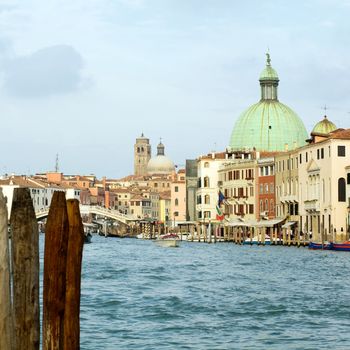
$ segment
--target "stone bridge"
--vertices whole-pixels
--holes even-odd
[[[106,217],[110,219],[112,219],[125,224],[128,224],[132,222],[138,221],[138,219],[131,215],[126,215],[121,213],[117,210],[112,209],[108,209],[104,207],[99,206],[81,205],[80,206],[80,211],[81,215],[86,215],[93,214]],[[49,212],[49,208],[46,208],[36,212],[36,217],[38,221],[47,217]]]

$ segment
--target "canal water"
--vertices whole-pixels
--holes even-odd
[[[350,256],[347,252],[310,251],[304,248],[286,247],[238,246],[231,243],[210,244],[182,242],[179,248],[166,248],[157,246],[154,242],[134,239],[116,239],[93,236],[92,244],[84,245],[81,311],[81,350],[148,349],[296,349],[350,349],[350,314],[349,310],[350,296]],[[41,260],[43,242],[41,238]]]

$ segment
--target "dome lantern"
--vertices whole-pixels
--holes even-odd
[[[261,88],[261,100],[278,100],[277,90],[279,81],[278,75],[276,71],[272,68],[270,54],[266,52],[266,66],[264,70],[262,72],[259,79]]]
[[[163,157],[165,153],[164,150],[165,148],[161,141],[160,142],[157,147],[157,155],[163,155]]]

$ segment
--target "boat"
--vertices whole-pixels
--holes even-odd
[[[159,237],[159,238],[154,241],[157,245],[165,247],[178,247],[179,245],[179,236],[176,234],[170,233],[172,234],[167,234],[160,236]]]
[[[92,236],[90,232],[86,232],[88,233],[84,233],[84,243],[91,243]]]
[[[311,242],[310,240],[308,247],[309,249],[316,250],[329,250],[333,249],[333,243],[330,243],[326,242],[322,244],[323,243]],[[349,245],[350,247],[350,244]]]
[[[350,251],[350,241],[346,241],[342,243],[332,243],[332,248],[331,248],[332,250],[341,251]]]
[[[270,237],[267,235],[265,235],[265,240],[263,243],[261,235],[260,237],[256,236],[252,237],[252,239],[248,238],[242,243],[246,245],[252,244],[250,245],[266,245],[277,244],[281,244],[282,241],[279,237],[278,239],[271,242]]]

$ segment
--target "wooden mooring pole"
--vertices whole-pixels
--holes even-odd
[[[69,227],[66,200],[64,192],[56,191],[53,196],[47,221],[45,236],[44,265],[43,305],[43,350],[62,350],[64,341],[64,314],[66,286],[66,269]]]
[[[69,226],[68,246],[67,255],[66,286],[66,290],[64,316],[64,345],[63,349],[68,350],[78,350],[80,346],[80,322],[79,318],[80,312],[81,273],[83,247],[84,243],[84,231],[79,208],[79,201],[75,199],[69,199],[67,202],[67,207]]]
[[[11,311],[12,308],[11,303],[10,280],[9,246],[8,227],[8,215],[6,203],[1,188],[0,191],[0,349],[6,349],[13,350],[13,327]]]
[[[39,307],[39,247],[38,243],[39,235],[38,227],[30,193],[28,188],[15,188],[14,191],[10,223],[11,231],[11,247],[12,261],[13,283],[13,312],[14,334],[14,349],[19,350],[35,350],[39,349],[40,330]]]

